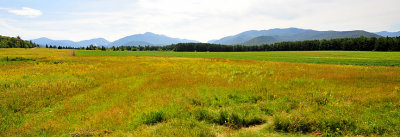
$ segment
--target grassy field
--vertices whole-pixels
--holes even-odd
[[[154,52],[123,52],[79,51],[48,49],[0,49],[0,136],[169,136],[340,136],[400,136],[400,67],[318,64],[313,63],[333,63],[329,60],[348,58],[347,63],[375,65],[398,65],[399,53],[385,52],[291,52],[225,53],[184,53]],[[222,57],[240,59],[247,57],[254,60],[238,60],[207,58],[167,57],[150,57],[155,53],[159,56],[176,55],[195,57]],[[290,57],[280,57],[288,60],[272,60],[275,61],[314,62],[310,63],[296,63],[261,61],[256,60],[270,60],[273,56],[266,53]],[[322,54],[320,59],[308,58],[314,54]],[[116,55],[112,56],[94,56],[100,54]],[[127,56],[115,56],[123,54]]]
[[[393,66],[400,66],[400,52],[382,52],[360,51],[282,51],[260,52],[174,52],[152,51],[90,51],[80,50],[75,53],[81,56],[93,56],[91,55],[100,56],[161,56],[184,57],[216,58],[234,59],[255,60],[285,62],[313,63],[330,64],[359,65],[370,65]]]

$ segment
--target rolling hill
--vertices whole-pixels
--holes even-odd
[[[278,39],[272,36],[261,36],[254,38],[244,43],[241,44],[246,45],[255,45],[266,44],[270,44],[274,43],[278,41]]]

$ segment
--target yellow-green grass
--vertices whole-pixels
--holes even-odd
[[[355,65],[369,65],[392,66],[400,66],[400,52],[383,52],[361,51],[281,51],[259,52],[178,52],[156,51],[99,51],[77,50],[75,55],[82,56],[148,56],[161,56],[184,57],[211,58],[239,59],[250,60],[274,61],[279,62],[287,62],[310,63],[332,64]]]
[[[115,136],[300,136],[326,135],[331,136],[343,135],[354,136],[359,135],[368,136],[373,135],[400,136],[400,67],[287,63],[263,61],[221,59],[210,58],[111,56],[74,56],[73,50],[41,49],[0,49],[0,125],[0,136],[72,136],[76,135]]]

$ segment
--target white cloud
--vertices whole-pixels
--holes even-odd
[[[192,39],[204,42],[211,39],[215,39],[249,30],[261,30],[266,29],[295,27],[307,29],[324,30],[364,30],[374,32],[385,30],[398,31],[399,27],[394,24],[400,24],[400,15],[399,0],[280,0],[200,0],[117,0],[117,2],[106,0],[73,0],[61,2],[52,0],[53,4],[50,4],[42,8],[47,14],[38,20],[32,20],[28,19],[3,16],[4,22],[15,28],[19,28],[23,30],[14,29],[13,33],[17,33],[28,38],[49,37],[53,39],[68,39],[76,41],[98,37],[103,37],[110,40],[114,40],[129,35],[147,32],[151,32],[167,35],[173,37]],[[56,8],[50,7],[55,4],[63,5]],[[0,25],[0,29],[6,27]],[[6,31],[0,31],[4,33],[9,33]]]
[[[15,9],[3,8],[4,10],[8,10],[7,11],[16,15],[24,16],[32,18],[37,17],[42,15],[42,12],[39,10],[26,7],[21,8],[23,9]]]

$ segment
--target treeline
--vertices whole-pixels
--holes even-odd
[[[31,41],[22,40],[19,36],[15,37],[11,37],[3,36],[0,35],[0,48],[32,48],[39,47],[39,45],[31,42]]]
[[[378,38],[374,37],[367,38],[362,36],[358,38],[346,38],[326,40],[308,40],[302,41],[282,42],[271,44],[266,44],[254,46],[232,45],[225,45],[202,43],[183,43],[167,46],[167,49],[180,52],[181,51],[187,51],[191,52],[195,51],[202,52],[208,51],[213,52],[230,52],[253,51],[303,51],[326,50],[334,50],[357,51],[400,51],[400,37],[382,37]]]
[[[60,49],[73,49],[88,50],[101,50],[101,47],[98,47],[91,45],[85,48],[86,47],[77,47],[65,46],[49,45],[46,44],[45,48],[49,48]],[[103,47],[105,51],[105,47],[103,45]]]
[[[300,41],[282,42],[271,44],[267,44],[251,46],[237,45],[227,45],[204,43],[184,43],[174,44],[166,46],[125,46],[113,47],[109,48],[102,46],[95,46],[91,45],[87,47],[82,47],[76,48],[72,47],[46,46],[46,48],[70,49],[93,50],[100,50],[107,51],[105,50],[120,51],[165,51],[188,52],[234,52],[257,51],[306,51],[329,50],[334,50],[357,51],[400,51],[400,37],[379,37],[381,38],[371,37],[367,38],[362,36],[358,38],[345,38],[326,40],[310,40]]]
[[[157,51],[168,50],[164,47],[160,46],[122,46],[116,47],[114,46],[110,48],[108,48],[104,46],[96,46],[92,45],[85,47],[70,47],[51,45],[47,45],[44,47],[48,48],[63,49],[72,49],[89,50],[100,50],[107,51],[105,50],[120,51]]]

